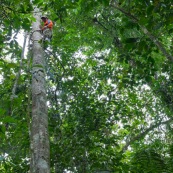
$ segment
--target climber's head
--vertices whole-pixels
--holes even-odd
[[[46,21],[48,18],[45,16],[42,16],[41,18],[43,22],[47,22]]]

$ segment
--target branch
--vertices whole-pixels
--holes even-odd
[[[54,57],[54,54],[50,51],[47,49],[45,50],[48,51],[59,63],[63,70],[63,72],[62,77],[64,75],[65,71],[65,69],[63,65],[59,59],[58,58],[57,59],[55,55]],[[45,51],[45,53],[46,53],[46,52]]]
[[[137,135],[127,142],[125,146],[123,147],[122,151],[125,152],[127,150],[128,146],[129,146],[135,141],[145,137],[150,131],[160,126],[160,125],[169,124],[172,120],[173,122],[173,118],[170,119],[166,121],[151,125],[150,127],[143,132]]]
[[[112,2],[111,0],[110,5],[120,11],[128,17],[132,19],[133,21],[139,25],[144,34],[148,36],[150,39],[158,48],[167,59],[173,62],[173,56],[168,53],[166,49],[165,49],[163,44],[150,32],[149,32],[145,26],[143,26],[140,24],[138,19],[130,13],[125,11],[125,10],[120,7],[119,6],[116,2]]]
[[[118,47],[122,48],[122,45],[118,37],[114,36],[114,33],[111,31],[106,27],[96,18],[92,19],[95,20],[93,22],[98,24],[99,25],[104,29],[112,35],[110,36],[113,36],[113,41],[114,45],[116,45]],[[103,16],[102,14],[102,16],[104,19],[105,20],[106,20]],[[107,22],[110,24],[108,21]],[[113,26],[112,25],[112,27],[113,27]]]
[[[22,69],[24,55],[26,43],[27,35],[27,33],[25,33],[23,47],[21,55],[20,65],[18,73],[17,73],[15,82],[12,90],[12,95],[11,97],[12,101],[15,96],[16,90],[20,76],[21,72],[21,67]]]

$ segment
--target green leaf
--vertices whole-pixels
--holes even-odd
[[[7,66],[7,68],[14,68],[18,66],[14,63],[8,63]]]
[[[17,123],[17,120],[10,116],[5,116],[7,117],[3,118],[2,122],[5,123]]]

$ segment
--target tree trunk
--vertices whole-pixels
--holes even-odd
[[[50,173],[50,150],[49,143],[48,124],[48,115],[46,101],[47,101],[46,96],[45,75],[45,65],[44,52],[41,43],[42,36],[39,31],[37,31],[39,28],[40,22],[40,18],[41,16],[38,10],[39,9],[35,9],[34,17],[36,18],[36,22],[34,22],[32,26],[33,30],[32,40],[33,42],[33,54],[32,75],[32,112],[31,133],[31,155],[30,172],[33,173]]]

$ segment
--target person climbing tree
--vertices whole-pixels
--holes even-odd
[[[40,26],[40,28],[42,31],[43,35],[43,39],[46,40],[50,41],[52,37],[52,33],[53,23],[51,20],[44,16],[41,17],[41,18],[44,23],[44,26]]]

